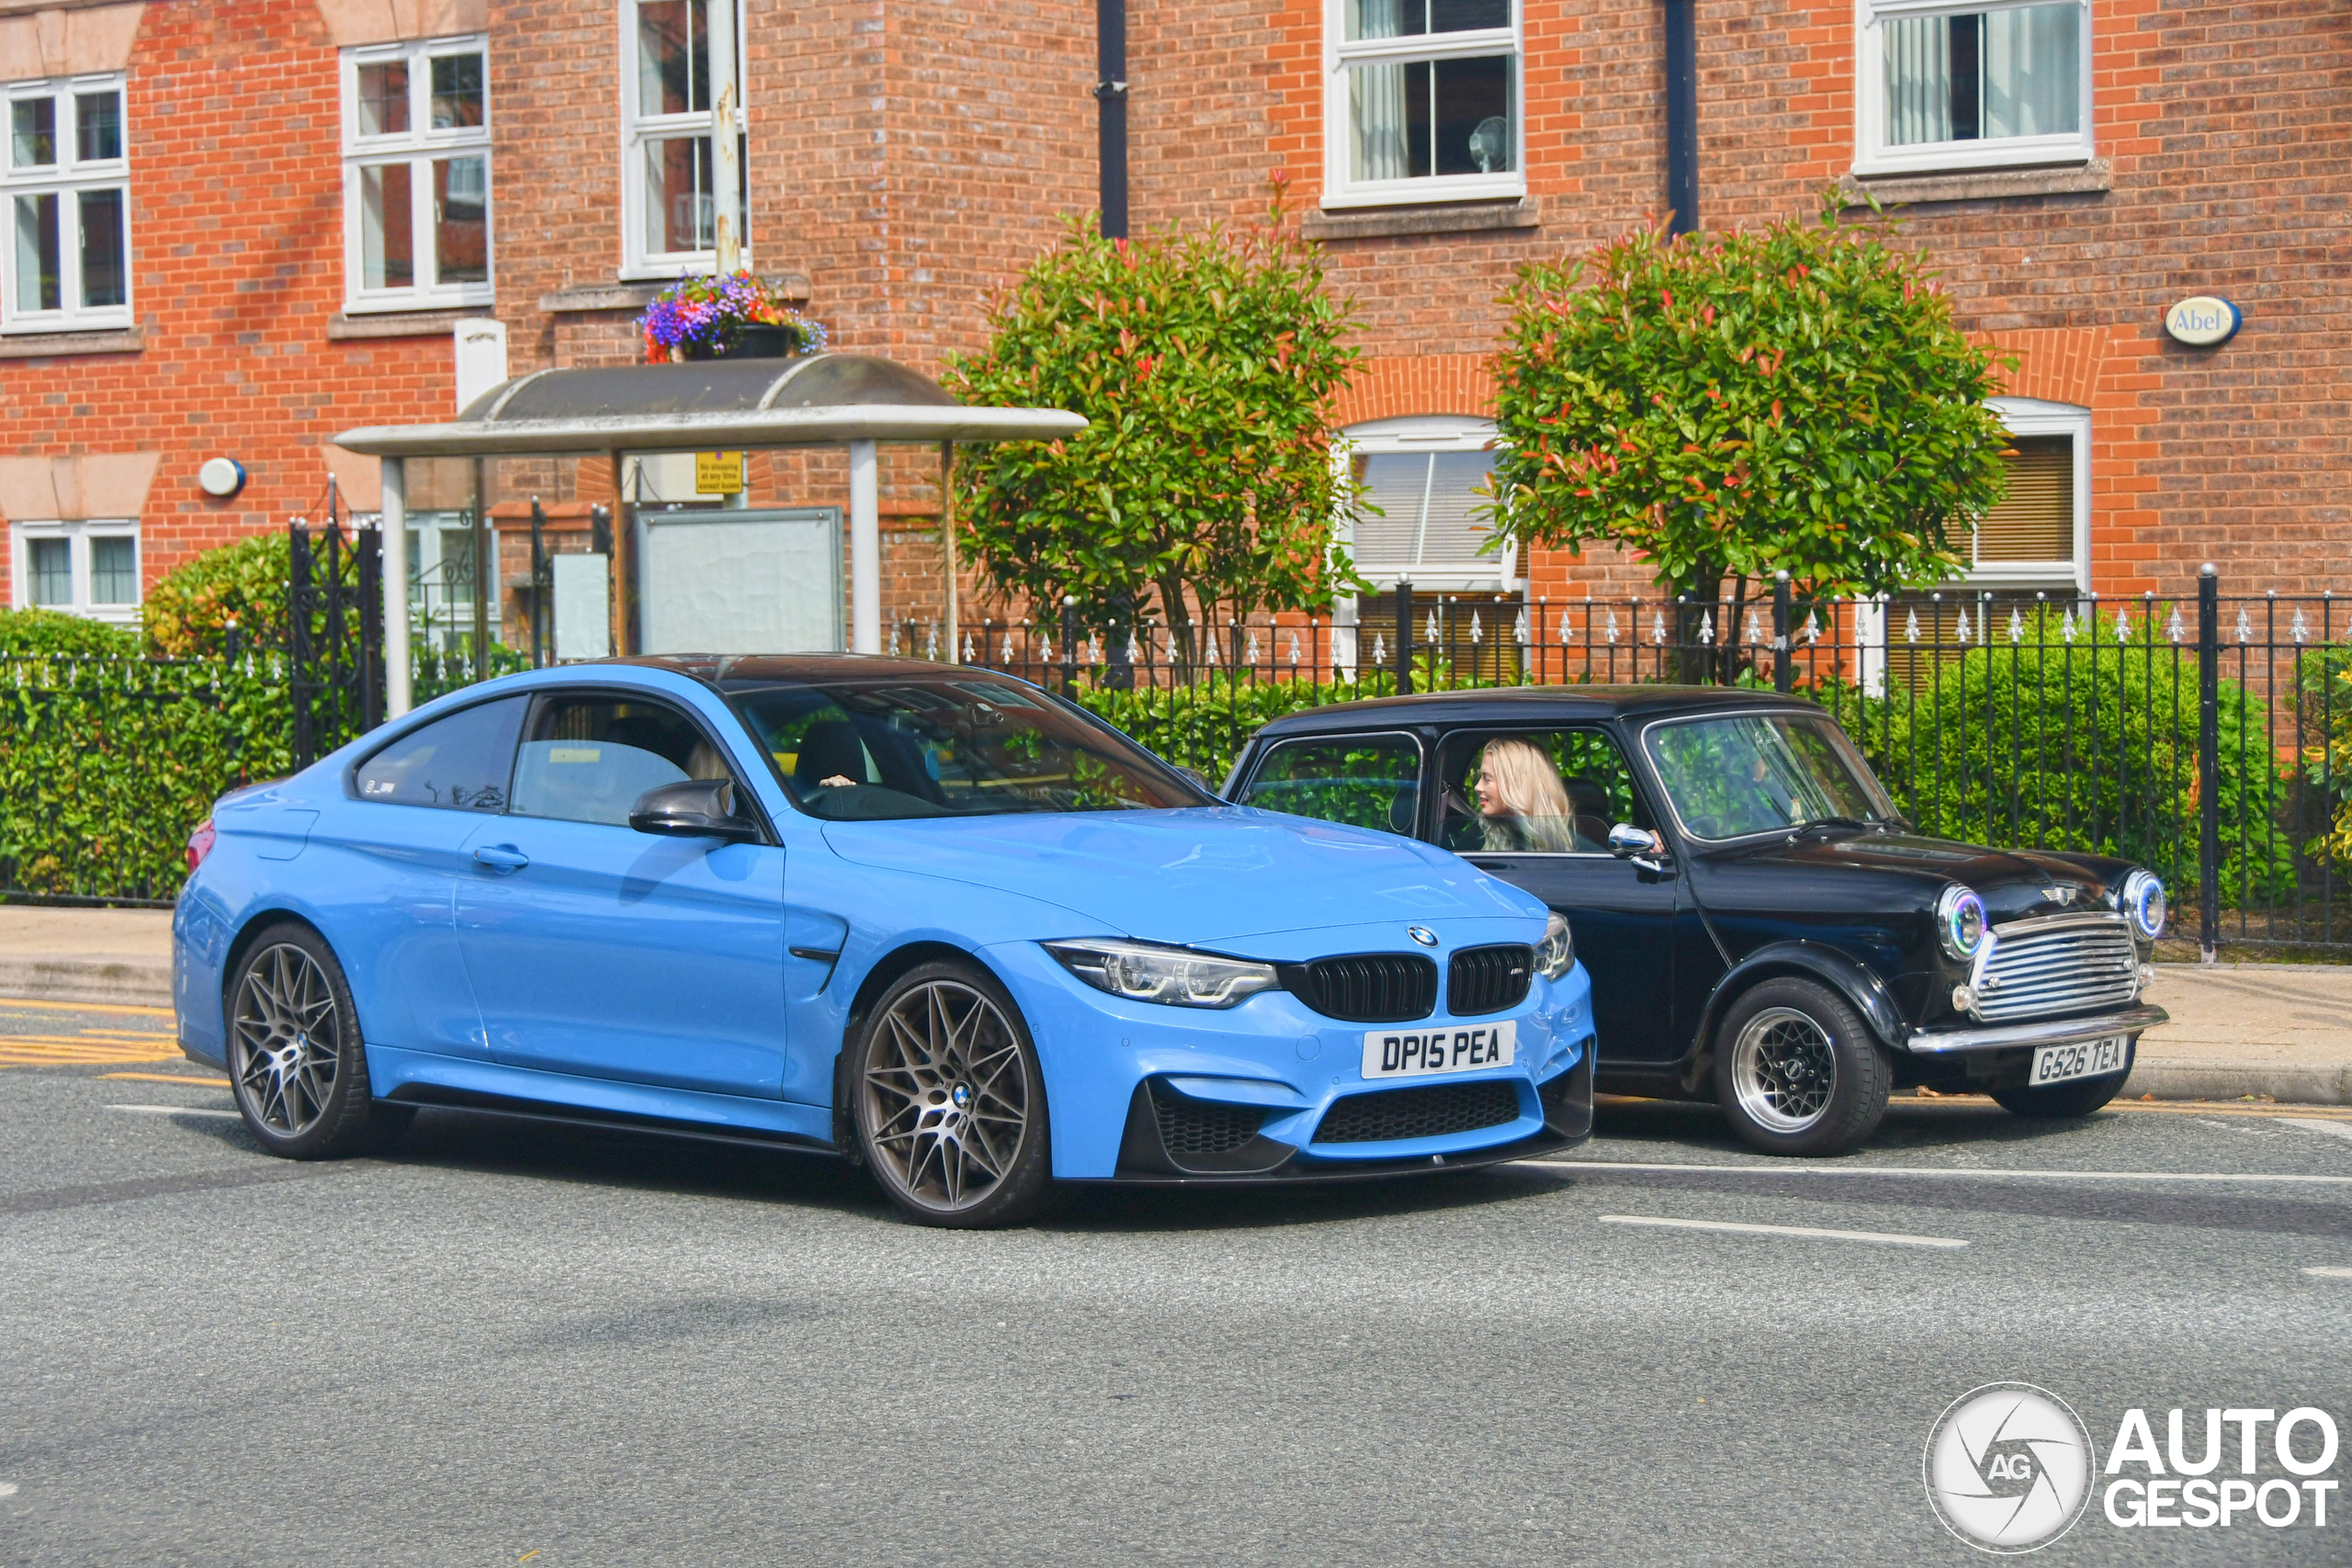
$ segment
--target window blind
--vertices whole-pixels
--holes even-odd
[[[2016,437],[2012,444],[2017,456],[2007,459],[2008,486],[2007,497],[1982,519],[1975,532],[1974,558],[1978,564],[2006,562],[2071,562],[2074,558],[2074,441],[2070,435]]]

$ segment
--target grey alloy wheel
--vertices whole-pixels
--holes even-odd
[[[238,1095],[251,1116],[271,1133],[288,1140],[316,1128],[326,1112],[341,1069],[343,1030],[334,986],[320,963],[300,946],[282,941],[248,956],[236,990],[232,1019],[233,1072]]]
[[[949,1223],[989,1206],[1005,1190],[1027,1151],[1033,1116],[1042,1102],[1032,1060],[1013,1022],[985,990],[960,978],[933,975],[889,995],[871,1024],[858,1089],[864,1140],[869,1158],[894,1199],[921,1217]]]
[[[1775,1007],[1763,1009],[1745,1023],[1733,1047],[1731,1078],[1741,1110],[1761,1127],[1781,1134],[1800,1134],[1813,1127],[1827,1113],[1836,1085],[1837,1059],[1829,1036],[1809,1014],[1792,1008]]]

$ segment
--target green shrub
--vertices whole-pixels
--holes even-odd
[[[51,610],[36,608],[17,611],[0,610],[0,656],[34,656],[40,655],[132,657],[140,651],[137,635],[110,625]]]
[[[119,657],[96,659],[10,659],[0,661],[0,885],[41,893],[105,897],[172,897],[185,878],[184,840],[219,795],[240,784],[290,773],[290,712],[284,662],[275,657],[180,664]]]
[[[1974,649],[1939,667],[1912,692],[1894,681],[1884,698],[1866,698],[1845,682],[1820,682],[1810,693],[1836,714],[1905,813],[1923,832],[1994,846],[2037,847],[2119,856],[2157,871],[2184,908],[2199,890],[2198,675],[2193,650],[2115,638],[2112,621],[2102,615],[2067,642],[2054,616],[2046,627],[2026,622],[2020,641]],[[2282,767],[2271,751],[2269,706],[2232,681],[2218,687],[2221,881],[2223,901],[2258,903],[2291,896],[2296,873],[2293,837],[2281,829]]]
[[[164,578],[149,592],[143,613],[148,641],[156,651],[172,658],[219,657],[226,651],[226,626],[232,618],[238,623],[243,646],[254,649],[284,649],[287,637],[290,540],[285,529],[275,529],[205,552]]]
[[[1221,787],[1242,745],[1264,724],[1291,713],[1339,702],[1394,694],[1394,677],[1370,674],[1361,682],[1319,682],[1307,679],[1257,682],[1217,680],[1172,688],[1139,686],[1130,691],[1083,685],[1071,694],[1074,700],[1169,761],[1198,771],[1215,788]]]

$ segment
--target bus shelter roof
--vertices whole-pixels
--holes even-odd
[[[824,354],[786,359],[724,359],[674,364],[540,370],[504,382],[471,402],[452,423],[358,427],[333,438],[345,450],[390,458],[763,448],[860,441],[978,443],[1062,438],[1086,427],[1083,416],[1057,409],[962,405],[933,380],[876,355]]]

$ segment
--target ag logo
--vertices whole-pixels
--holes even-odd
[[[1961,1540],[1992,1552],[2011,1554],[2035,1551],[2065,1532],[2080,1516],[2087,1501],[2093,1458],[2087,1432],[2070,1407],[2053,1394],[2028,1383],[1995,1383],[1972,1391],[1948,1407],[1931,1429],[1923,1461],[1926,1490],[1939,1518]]]

